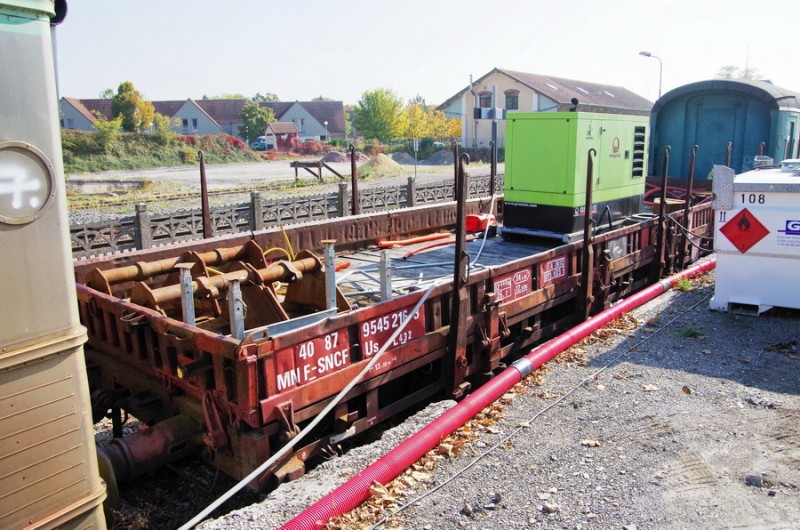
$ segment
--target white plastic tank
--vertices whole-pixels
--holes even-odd
[[[726,311],[736,309],[761,313],[775,307],[800,309],[800,282],[796,276],[800,267],[800,159],[783,160],[779,167],[763,167],[737,175],[727,166],[714,166],[712,188],[714,195],[715,225],[714,246],[717,256],[715,293],[710,303],[711,309]]]

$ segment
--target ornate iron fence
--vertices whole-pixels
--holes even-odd
[[[152,215],[143,204],[137,204],[135,214],[124,218],[70,227],[71,244],[73,256],[78,258],[128,250],[149,248],[159,245],[202,237],[202,213],[200,209],[180,210],[164,215]],[[251,202],[212,208],[210,213],[214,235],[225,234],[344,216],[350,212],[352,199],[348,184],[341,183],[337,192],[325,194],[264,200],[259,192],[251,192]],[[361,212],[366,213],[429,203],[454,201],[454,185],[452,180],[417,185],[412,176],[405,185],[366,188],[360,191]],[[469,183],[470,198],[489,195],[489,176],[471,177]],[[497,175],[496,192],[503,192],[503,175]]]

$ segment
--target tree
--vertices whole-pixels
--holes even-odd
[[[715,75],[715,78],[724,79],[745,79],[758,80],[764,78],[759,69],[755,68],[747,67],[743,69],[733,65],[727,65],[722,67],[721,67]]]
[[[102,99],[112,99],[114,96],[114,90],[111,88],[106,88],[100,92],[99,97]]]
[[[268,92],[262,95],[260,92],[251,98],[251,101],[256,102],[273,102],[280,101],[279,97],[276,94]]]
[[[426,110],[424,104],[414,100],[411,100],[403,111],[400,118],[400,132],[399,136],[406,139],[416,139],[435,135],[432,132],[431,116]]]
[[[376,89],[376,90],[364,92],[356,107],[353,120],[353,125],[364,138],[375,138],[381,140],[390,140],[398,136],[398,129],[402,107],[401,99],[392,91],[387,89]]]
[[[242,99],[245,100],[249,99],[245,95],[238,93],[233,93],[231,94],[225,93],[209,97],[205,96],[204,94],[203,99],[222,100],[238,100]]]
[[[268,124],[275,121],[275,116],[273,110],[262,106],[255,102],[248,102],[242,108],[240,112],[240,118],[243,123],[239,128],[239,136],[248,141],[256,138],[264,133]]]
[[[321,102],[327,102],[336,101],[332,98],[325,97],[321,95],[319,96],[314,98],[310,101]]]
[[[131,132],[137,132],[150,127],[153,121],[155,112],[153,104],[145,99],[134,87],[130,80],[120,84],[116,94],[111,99],[111,112],[114,117],[122,117],[122,127],[124,131]]]

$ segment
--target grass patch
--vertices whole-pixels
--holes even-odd
[[[692,326],[686,326],[678,331],[677,335],[682,338],[701,338],[705,337],[704,333],[699,329]]]
[[[693,285],[691,281],[687,278],[679,278],[675,283],[675,287],[681,291],[686,292],[691,290]]]

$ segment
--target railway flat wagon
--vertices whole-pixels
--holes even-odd
[[[460,251],[446,246],[416,253],[387,248],[386,243],[462,227],[465,215],[485,213],[495,201],[488,198],[460,201],[291,226],[75,262],[81,319],[89,331],[88,367],[96,417],[110,415],[118,426],[125,410],[152,426],[146,435],[117,438],[106,450],[118,480],[140,475],[159,463],[195,452],[236,479],[247,477],[329,407],[310,435],[251,482],[260,489],[304,474],[308,461],[333,452],[353,436],[435,397],[460,398],[537,342],[570,328],[588,312],[595,312],[653,282],[659,271],[675,266],[682,235],[670,225],[683,216],[652,218],[595,236],[588,249],[582,242],[546,247],[494,238],[465,242]],[[704,204],[690,211],[694,234],[711,234],[711,209]],[[382,351],[381,356],[335,406],[334,399]],[[364,285],[355,291],[349,280],[361,273]],[[333,273],[342,258],[352,263],[351,269]]]

